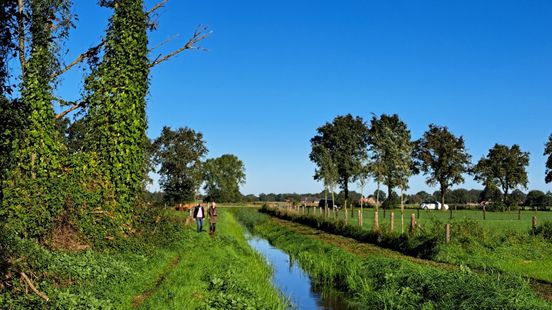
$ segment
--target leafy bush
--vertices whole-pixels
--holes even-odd
[[[552,242],[552,221],[544,221],[542,224],[538,225],[535,231],[535,234],[541,236],[545,239]]]

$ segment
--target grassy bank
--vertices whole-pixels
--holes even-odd
[[[373,223],[373,210],[365,210],[364,227],[359,227],[355,219],[349,219],[349,225],[345,225],[341,217],[337,222],[332,218],[325,218],[319,215],[315,216],[298,212],[288,212],[272,208],[263,208],[263,211],[277,217],[313,227],[332,233],[347,236],[363,242],[367,242],[398,251],[405,254],[457,265],[464,265],[477,269],[490,271],[496,270],[552,283],[552,253],[551,238],[546,239],[545,234],[532,236],[529,229],[524,230],[519,228],[503,229],[502,225],[494,226],[487,221],[485,225],[468,217],[442,221],[433,216],[438,214],[442,216],[447,214],[440,211],[420,212],[426,220],[418,223],[421,225],[414,237],[404,234],[400,235],[400,217],[396,218],[395,232],[390,232],[388,222],[382,221],[379,232],[374,232],[366,223]],[[452,228],[452,237],[450,243],[444,243],[444,223],[450,223]],[[511,222],[520,225],[524,221],[511,220],[507,219],[507,213],[491,213],[496,217],[501,216],[505,217],[494,221]],[[472,215],[476,211],[464,210],[459,212]],[[547,226],[545,221],[539,228]],[[547,214],[551,212],[539,212],[539,214]],[[531,217],[525,214],[526,219]],[[404,223],[407,228],[409,223]]]
[[[134,308],[155,309],[226,309],[230,308],[237,309],[285,309],[284,302],[270,283],[270,269],[256,253],[249,248],[242,234],[242,229],[228,213],[221,209],[218,235],[212,238],[206,233],[197,234],[192,226],[184,227],[181,213],[171,213],[172,222],[161,225],[148,235],[122,241],[107,250],[89,250],[78,253],[50,250],[30,241],[16,239],[4,240],[3,256],[12,257],[19,253],[18,270],[10,271],[12,279],[0,287],[0,308],[15,309],[130,309]],[[22,284],[17,275],[18,271],[26,272],[39,290],[51,299],[47,302],[31,292]]]
[[[244,224],[255,223],[255,232],[270,240],[274,245],[291,254],[314,279],[318,283],[331,285],[347,292],[359,303],[368,308],[407,309],[499,309],[551,309],[551,305],[541,300],[534,294],[526,281],[517,276],[493,275],[480,275],[465,267],[455,270],[448,270],[380,256],[369,256],[363,257],[345,251],[336,246],[304,236],[271,221],[264,215],[251,210],[240,210],[235,213]]]

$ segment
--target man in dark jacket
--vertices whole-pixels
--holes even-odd
[[[197,233],[202,232],[203,222],[205,215],[204,209],[202,205],[200,204],[194,208],[194,211],[193,216],[196,220],[197,228]]]

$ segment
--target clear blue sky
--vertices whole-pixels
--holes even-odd
[[[314,166],[309,162],[310,140],[319,126],[340,114],[351,113],[369,119],[372,113],[398,113],[411,129],[413,138],[418,139],[431,123],[448,126],[452,132],[465,137],[467,147],[475,162],[496,143],[520,145],[522,149],[531,153],[529,171],[530,187],[547,191],[551,186],[544,183],[543,145],[552,131],[552,2],[547,0],[523,1],[303,1],[296,0],[258,1],[195,1],[173,0],[159,12],[160,27],[151,37],[152,46],[175,34],[181,36],[154,54],[177,48],[199,23],[207,25],[215,32],[201,44],[209,51],[183,54],[153,69],[148,107],[149,137],[156,137],[165,124],[173,127],[188,126],[203,133],[212,158],[227,153],[237,154],[246,164],[247,183],[242,189],[242,193],[281,192],[318,192],[322,186],[313,181]],[[95,6],[95,1],[75,1],[75,9],[80,19],[68,45],[70,59],[99,41],[110,11]],[[68,98],[78,97],[83,72],[75,70],[65,76],[59,93]],[[411,192],[421,190],[435,191],[424,184],[424,176],[411,178]],[[469,176],[463,187],[481,188]],[[147,0],[150,8],[156,1]]]

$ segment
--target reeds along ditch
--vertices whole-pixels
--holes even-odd
[[[445,270],[439,268],[381,256],[361,257],[319,240],[309,238],[278,224],[262,218],[262,214],[254,215],[256,210],[244,210],[235,215],[245,225],[255,221],[255,233],[267,238],[271,243],[287,252],[296,259],[318,285],[329,285],[350,294],[354,302],[367,309],[552,309],[551,305],[540,299],[533,293],[527,282],[519,277],[506,275],[488,275],[476,273],[465,267],[461,267],[456,270]]]

